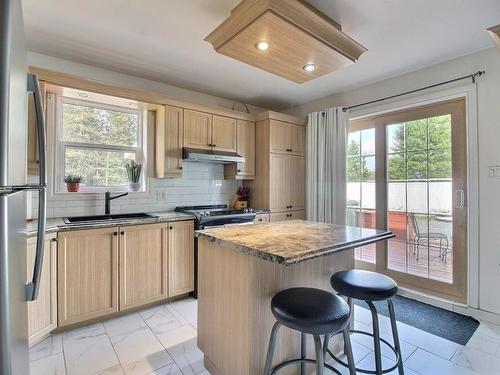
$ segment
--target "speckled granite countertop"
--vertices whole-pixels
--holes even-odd
[[[363,228],[337,225],[301,220],[279,222],[223,228],[218,228],[196,231],[195,236],[214,242],[226,247],[230,248],[273,262],[285,265],[289,265],[341,251],[395,237],[392,232]]]
[[[106,222],[94,222],[86,223],[68,224],[64,223],[63,218],[55,218],[47,219],[46,226],[46,233],[50,233],[60,231],[101,228],[119,226],[125,226],[143,224],[150,224],[183,220],[190,220],[194,219],[194,215],[171,211],[166,211],[162,212],[153,212],[149,213],[156,217],[125,220],[114,220]],[[29,237],[37,235],[37,221],[35,221],[26,224],[26,235]]]

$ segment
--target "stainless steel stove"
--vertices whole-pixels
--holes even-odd
[[[256,214],[252,209],[231,209],[226,205],[207,205],[205,206],[186,206],[176,207],[175,211],[193,214],[196,218],[195,223],[196,230],[203,229],[241,225],[248,225],[253,224]]]
[[[226,205],[205,205],[203,206],[184,206],[176,207],[174,211],[178,212],[189,213],[195,215],[195,228],[196,230],[244,225],[250,225],[254,224],[256,213],[251,209],[245,209],[239,210],[235,209],[231,209]],[[198,282],[198,240],[195,236],[194,242],[195,246],[194,253],[194,273],[195,289],[193,293],[191,293],[194,298],[197,298]]]

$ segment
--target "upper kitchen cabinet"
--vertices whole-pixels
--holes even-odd
[[[281,153],[295,155],[304,155],[305,137],[305,126],[298,125],[276,120],[270,120],[270,152],[277,153]]]
[[[232,118],[219,116],[213,116],[211,146],[212,150],[230,152],[236,152],[237,146],[237,120]]]
[[[184,132],[184,122],[183,109],[178,107],[170,106],[155,106],[151,108],[154,118],[154,131],[155,137],[154,141],[155,157],[155,176],[158,178],[180,178],[182,175],[182,152]]]
[[[224,174],[226,179],[254,179],[256,170],[255,159],[255,122],[241,120],[237,120],[236,152],[245,158],[245,163],[228,164],[225,166]]]
[[[212,145],[212,115],[207,113],[185,109],[184,112],[184,135],[183,146],[193,148],[210,150]]]

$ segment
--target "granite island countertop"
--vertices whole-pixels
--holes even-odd
[[[365,228],[337,225],[303,220],[295,220],[252,225],[209,229],[196,231],[195,236],[241,252],[283,265],[289,265],[357,247],[392,238],[395,236],[392,232]]]
[[[103,222],[90,222],[84,223],[66,224],[62,218],[49,218],[46,222],[46,233],[51,233],[60,231],[92,229],[111,227],[160,223],[173,221],[194,220],[194,215],[172,211],[163,211],[159,212],[148,212],[156,217],[148,218],[141,218],[121,220],[115,220]],[[37,220],[28,223],[27,222],[25,232],[28,238],[37,235]]]

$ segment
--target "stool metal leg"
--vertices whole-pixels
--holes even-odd
[[[392,332],[395,349],[395,350],[399,356],[399,360],[398,369],[399,375],[404,375],[404,371],[403,362],[400,343],[397,329],[397,325],[394,308],[392,299],[389,299],[388,302],[389,315],[390,317]]]
[[[381,355],[380,336],[378,316],[376,308],[372,301],[365,301],[368,305],[370,309],[372,317],[373,327],[374,348],[376,371],[376,375],[382,375],[382,360]]]
[[[349,328],[350,330],[354,330],[354,319],[352,318],[353,316],[354,306],[354,302],[352,298],[348,297],[347,302],[349,306],[351,313],[351,318],[349,324]],[[345,340],[344,342],[344,353],[347,354],[347,349],[345,345]]]
[[[280,322],[276,322],[273,327],[271,333],[268,349],[265,366],[264,371],[264,375],[270,375],[271,373],[272,364],[275,348],[277,336],[278,331],[281,326]]]
[[[316,363],[316,375],[324,375],[325,361],[322,344],[321,341],[321,336],[317,335],[313,335],[315,345]]]
[[[347,356],[347,362],[349,366],[349,375],[356,375],[356,370],[355,363],[353,355],[351,342],[350,337],[349,327],[348,327],[343,331],[344,345],[344,349],[345,353]]]
[[[307,340],[306,335],[305,333],[301,333],[301,359],[305,359],[307,355],[307,346],[306,348]],[[307,363],[303,362],[301,364],[301,370],[300,374],[302,375],[306,375],[306,364]]]

